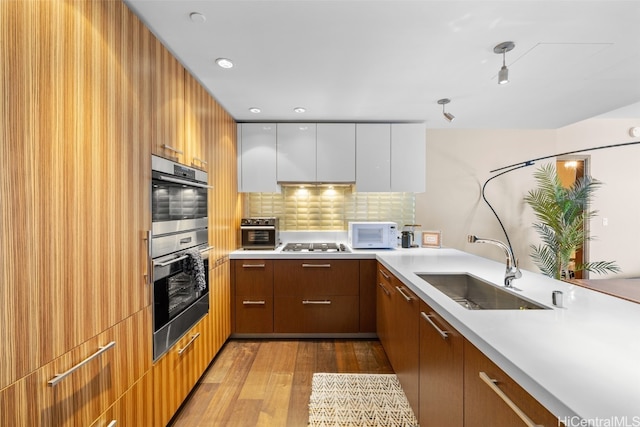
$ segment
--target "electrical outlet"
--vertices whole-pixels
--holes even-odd
[[[604,226],[608,226],[608,218],[602,218],[602,225]]]

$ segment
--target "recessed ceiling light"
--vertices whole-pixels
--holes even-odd
[[[306,109],[303,107],[295,107],[293,111],[297,113],[302,113],[306,112]]]
[[[198,12],[191,12],[189,16],[190,20],[195,23],[204,23],[206,20],[206,16]]]
[[[256,113],[256,114],[261,112],[261,109],[256,107],[253,107],[249,108],[249,110],[251,113]]]
[[[226,58],[217,58],[215,62],[222,68],[228,69],[233,67],[234,65],[232,61]]]

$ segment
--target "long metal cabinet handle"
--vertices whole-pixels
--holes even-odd
[[[379,271],[383,276],[385,279],[389,280],[390,278],[391,277],[387,275],[384,270],[380,269],[379,270]]]
[[[208,162],[202,159],[197,157],[193,157],[192,161],[197,161],[202,165],[208,165]]]
[[[188,258],[188,255],[184,255],[170,260],[165,262],[153,262],[154,266],[163,267],[170,265],[177,262],[185,259]],[[214,248],[214,246],[208,246],[208,247],[201,250],[200,249],[200,253],[204,253]]]
[[[413,300],[413,298],[404,293],[402,289],[398,286],[396,286],[397,291],[402,295],[407,302],[409,302]]]
[[[331,266],[331,264],[307,264],[303,263],[302,266],[304,268],[330,268]]]
[[[157,177],[161,180],[176,183],[194,187],[209,189],[213,189],[214,187],[209,185],[196,183],[196,182],[189,181],[171,177],[162,175],[160,175]]]
[[[302,303],[304,305],[330,305],[332,301],[328,300],[303,300]]]
[[[117,423],[117,420],[113,420],[106,426],[109,427],[116,427]]]
[[[184,353],[194,342],[200,335],[199,331],[198,333],[194,334],[188,343],[182,348],[178,350],[178,355],[180,355]]]
[[[163,143],[162,148],[167,149],[174,152],[178,154],[183,154],[184,152],[166,144],[164,144]]]
[[[391,295],[390,294],[390,291],[384,286],[385,285],[381,283],[377,284],[380,286],[387,296]]]
[[[497,385],[497,380],[490,378],[485,372],[479,371],[479,377],[501,398],[528,427],[543,427],[537,424],[536,424],[514,403]]]
[[[106,345],[99,347],[98,351],[93,354],[63,373],[57,374],[49,381],[48,380],[48,385],[52,387],[55,386],[69,375],[75,371],[88,363],[99,356],[106,351],[115,346],[116,342],[112,341]]]
[[[430,315],[425,314],[427,313],[421,312],[421,317],[423,317],[428,323],[432,325],[441,336],[444,340],[448,338],[448,331],[444,331],[437,326],[431,319],[434,316]]]
[[[242,264],[242,267],[245,268],[264,268],[265,266],[265,264],[263,263],[261,264]]]
[[[147,282],[149,286],[153,283],[153,270],[152,247],[152,230],[148,230],[146,238],[147,244],[147,271],[145,275]]]
[[[253,301],[251,300],[243,300],[243,305],[264,305],[267,303],[263,300]]]

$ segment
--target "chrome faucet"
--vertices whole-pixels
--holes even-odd
[[[474,235],[468,235],[468,243],[489,243],[498,246],[504,250],[506,257],[506,268],[504,280],[504,286],[508,288],[513,288],[512,283],[513,279],[521,278],[522,274],[518,267],[516,259],[511,248],[502,242],[497,240],[485,238],[479,238]]]

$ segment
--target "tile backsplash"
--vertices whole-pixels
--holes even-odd
[[[283,186],[282,193],[245,193],[244,200],[244,216],[255,217],[278,217],[281,231],[295,231],[312,230],[323,231],[346,230],[350,221],[394,221],[400,226],[415,223],[415,193],[363,193],[353,192],[353,186],[307,186],[303,187]]]

